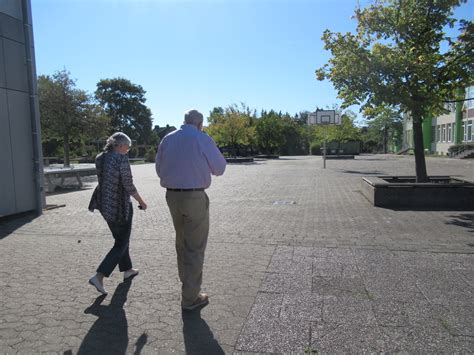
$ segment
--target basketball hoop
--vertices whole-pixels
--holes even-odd
[[[308,126],[315,125],[327,126],[332,125],[341,125],[341,117],[340,113],[339,113],[334,110],[316,110],[316,112],[308,114],[307,122]],[[326,150],[327,130],[325,129],[324,149],[323,160],[323,168],[326,169]]]
[[[334,110],[318,110],[315,112],[311,113],[308,115],[307,124],[310,125],[340,125],[341,123],[340,114]]]

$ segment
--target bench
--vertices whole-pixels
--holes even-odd
[[[49,166],[51,162],[52,163],[54,163],[52,164],[59,162],[60,158],[58,157],[43,157],[43,162],[44,166]]]
[[[65,178],[73,177],[77,179],[78,184],[78,188],[82,188],[83,184],[81,178],[82,177],[87,176],[96,175],[96,169],[94,164],[80,164],[85,166],[59,167],[44,167],[44,175],[46,183],[46,192],[54,192],[56,187],[63,187]],[[52,181],[53,178],[60,178],[60,183],[58,184]]]

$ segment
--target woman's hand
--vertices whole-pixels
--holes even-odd
[[[139,205],[139,209],[144,210],[148,209],[147,208],[147,205],[143,199],[141,197],[137,191],[136,193],[131,196],[136,199]]]

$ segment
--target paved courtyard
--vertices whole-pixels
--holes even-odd
[[[368,154],[352,160],[327,160],[327,169],[322,169],[321,157],[287,157],[241,165],[229,165],[224,176],[215,179],[208,192],[211,202],[211,227],[205,263],[203,288],[210,294],[210,304],[201,311],[182,313],[180,307],[180,285],[178,280],[172,223],[161,188],[152,164],[133,166],[133,172],[137,187],[150,206],[146,212],[136,210],[131,245],[132,260],[141,273],[131,282],[123,282],[118,270],[105,282],[110,295],[102,297],[86,282],[113,242],[107,227],[99,214],[86,211],[95,182],[92,178],[83,190],[47,196],[47,204],[66,206],[46,211],[41,217],[32,220],[27,217],[0,222],[0,353],[131,354],[182,353],[192,354],[273,353],[447,352],[474,353],[474,211],[399,211],[374,207],[361,195],[361,176],[384,174],[410,175],[414,173],[413,157]],[[429,175],[460,175],[474,181],[474,160],[452,160],[444,158],[427,158]]]

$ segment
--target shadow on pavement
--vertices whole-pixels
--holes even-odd
[[[16,230],[20,228],[24,225],[29,223],[37,217],[35,212],[26,212],[10,216],[0,217],[0,240],[10,235]]]
[[[465,213],[461,213],[463,214],[448,216],[452,219],[449,221],[445,223],[449,225],[454,225],[468,229],[469,232],[474,233],[474,214]]]
[[[212,332],[205,320],[201,318],[201,308],[193,311],[182,311],[183,331],[186,353],[187,355],[194,354],[196,355],[201,354],[224,354],[223,350],[214,337]]]
[[[467,211],[467,210],[463,208],[443,207],[425,207],[419,206],[421,207],[375,207],[377,208],[394,211],[399,212],[443,212],[462,211]],[[455,224],[453,223],[446,223],[449,224]]]
[[[87,314],[92,314],[98,317],[98,318],[89,330],[81,344],[77,354],[102,354],[106,353],[123,354],[127,353],[127,349],[129,340],[128,333],[128,324],[124,308],[123,309],[132,281],[128,280],[123,282],[118,285],[112,297],[110,304],[106,306],[100,305],[107,296],[103,295],[97,297],[93,304],[84,311]],[[144,332],[138,339],[135,345],[134,354],[139,355],[147,341],[147,336]]]

